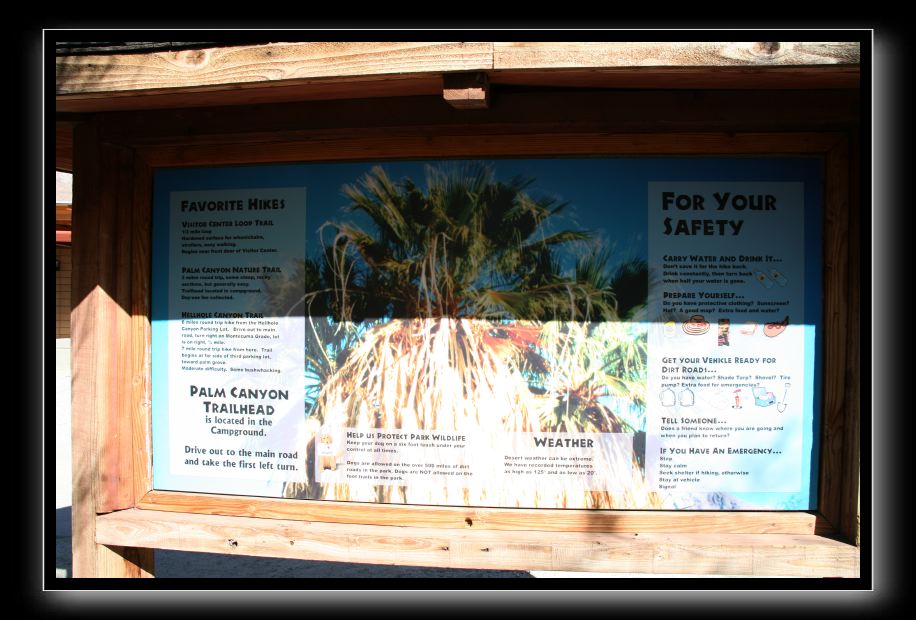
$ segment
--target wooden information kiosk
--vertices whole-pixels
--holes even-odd
[[[154,549],[436,567],[765,576],[858,577],[860,104],[859,43],[512,43],[292,43],[176,49],[60,51],[57,60],[58,165],[73,172],[72,420],[74,577],[152,577]]]

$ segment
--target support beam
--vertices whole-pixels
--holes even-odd
[[[607,88],[721,89],[800,88],[858,88],[859,81],[860,43],[854,42],[605,42],[595,43],[561,42],[335,42],[286,43],[134,54],[58,56],[56,75],[57,113],[260,104],[269,102],[438,95],[443,73],[486,72],[491,83],[531,86]]]
[[[403,505],[324,501],[317,502],[287,499],[165,491],[153,490],[136,504],[141,509],[169,512],[186,512],[230,516],[255,516],[263,518],[375,525],[407,525],[430,528],[503,530],[536,529],[543,532],[568,531],[615,533],[628,532],[655,533],[712,533],[815,534],[816,515],[803,512],[769,512],[765,511],[733,512],[703,511],[699,512],[565,509],[561,510]]]
[[[494,70],[517,69],[621,68],[626,67],[683,67],[772,66],[858,65],[860,58],[860,45],[855,42],[710,42],[494,42]]]
[[[857,547],[814,535],[764,534],[606,533],[577,532],[505,531],[362,525],[176,513],[131,509],[100,516],[95,527],[99,544],[132,544],[153,548],[328,561],[513,570],[541,570],[817,577],[859,577],[859,557]]]
[[[95,124],[80,124],[75,131],[74,167],[73,268],[72,306],[72,493],[73,577],[136,577],[153,575],[152,552],[96,543],[96,515],[135,504],[132,471],[133,448],[129,417],[121,414],[129,409],[131,396],[130,283],[122,266],[130,264],[131,229],[130,189],[126,184],[127,174],[132,168],[132,150],[101,144]]]
[[[63,95],[227,86],[235,88],[260,84],[284,85],[311,79],[402,75],[491,69],[494,44],[487,42],[311,42],[307,43],[285,43],[205,49],[192,49],[144,54],[58,56],[56,60],[56,93]]]

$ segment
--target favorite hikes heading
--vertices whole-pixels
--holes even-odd
[[[243,200],[219,200],[197,201],[181,200],[180,207],[182,212],[201,212],[224,211],[239,211],[246,210],[246,202]],[[281,209],[285,208],[285,199],[269,199],[249,198],[247,201],[247,210],[260,210]]]

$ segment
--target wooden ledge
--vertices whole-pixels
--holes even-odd
[[[129,509],[96,517],[96,543],[112,546],[158,548],[202,552],[327,561],[484,569],[769,576],[825,577],[859,577],[859,550],[854,546],[814,535],[770,534],[708,534],[563,532],[468,530],[345,524],[166,512]]]
[[[163,491],[154,491],[146,494],[136,505],[140,509],[170,512],[357,524],[361,525],[404,526],[458,529],[565,531],[609,533],[703,533],[816,534],[817,516],[804,512],[772,512],[607,510],[498,508],[376,504],[352,502],[316,501]]]

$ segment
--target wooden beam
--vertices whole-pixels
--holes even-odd
[[[315,42],[311,43],[274,43],[263,45],[187,50],[146,54],[63,56],[57,58],[56,95],[71,95],[80,93],[141,91],[271,82],[280,83],[301,79],[493,70],[646,67],[797,66],[859,64],[859,43],[853,42],[796,43],[741,43],[719,42],[702,43],[644,42],[612,43],[373,42]]]
[[[287,84],[267,83],[144,91],[102,92],[57,96],[56,111],[60,113],[78,113],[233,106],[290,102],[358,100],[391,97],[441,96],[442,86],[441,73],[300,80]],[[762,90],[858,89],[860,80],[859,66],[839,65],[819,65],[810,67],[719,67],[714,69],[690,67],[658,68],[631,67],[603,69],[490,71],[487,76],[491,85],[533,88],[670,89],[740,89],[752,92]]]
[[[159,512],[131,509],[97,517],[96,541],[108,545],[126,545],[202,552],[332,561],[466,568],[772,576],[859,577],[859,555],[857,547],[813,535],[749,534],[685,534],[553,532],[548,536],[538,531],[491,531],[342,524]]]
[[[857,65],[861,56],[859,42],[606,42],[591,43],[570,42],[494,42],[493,70],[558,68],[668,67],[779,66],[801,66],[842,64]]]
[[[367,136],[412,132],[417,135],[450,134],[504,134],[582,131],[620,133],[662,131],[845,131],[859,120],[859,96],[857,91],[671,91],[661,97],[654,91],[501,92],[484,114],[465,114],[442,102],[441,91],[435,96],[241,106],[174,111],[170,110],[134,111],[103,115],[101,125],[104,139],[117,143],[158,144],[194,141],[198,143],[276,142],[279,134],[287,139],[325,137],[348,129]]]
[[[859,65],[766,66],[733,65],[735,66],[707,67],[678,66],[672,67],[644,67],[638,66],[567,69],[496,70],[489,72],[490,83],[495,86],[614,89],[662,89],[669,90],[720,89],[756,91],[761,90],[823,89],[859,89],[860,74]]]
[[[447,74],[443,76],[443,99],[453,107],[459,109],[486,109],[489,105],[489,82],[486,74],[481,72],[474,73]]]
[[[312,43],[275,43],[263,45],[186,50],[147,54],[63,56],[57,58],[56,95],[99,92],[160,91],[173,88],[191,88],[264,83],[286,83],[304,79],[484,70],[492,68],[493,50],[492,43],[429,42],[316,42]]]
[[[159,109],[179,109],[216,106],[236,106],[269,103],[376,98],[383,97],[405,97],[423,95],[439,95],[441,91],[441,75],[437,73],[295,80],[288,83],[267,82],[199,87],[160,89],[144,91],[96,92],[57,96],[55,110],[59,113],[83,113]]]
[[[463,507],[401,505],[281,499],[163,491],[152,491],[139,501],[137,508],[158,511],[280,519],[380,525],[405,525],[454,529],[516,530],[533,529],[548,531],[615,532],[746,533],[815,534],[815,515],[801,512],[709,512],[510,509]]]
[[[441,74],[454,72],[486,72],[492,84],[605,88],[858,88],[859,44],[854,42],[814,43],[489,43],[383,43],[351,42],[347,43],[288,43],[124,55],[64,56],[57,59],[57,112],[68,112],[234,105],[284,101],[427,95],[441,93]]]
[[[176,166],[323,161],[362,160],[375,157],[476,157],[542,155],[546,153],[557,156],[568,155],[641,154],[702,155],[748,153],[775,155],[824,152],[837,141],[836,135],[821,133],[739,133],[733,134],[697,132],[674,134],[551,133],[516,135],[452,135],[445,133],[434,135],[399,135],[392,132],[368,136],[364,132],[340,133],[295,141],[264,143],[191,144],[161,147],[138,147],[138,152],[153,166]]]

